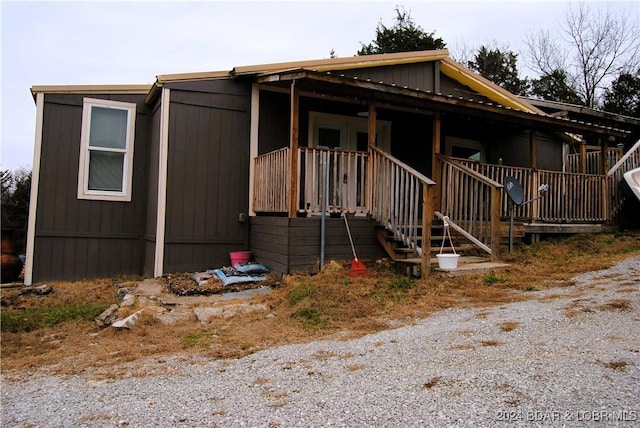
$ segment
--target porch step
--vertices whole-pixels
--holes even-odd
[[[439,268],[437,257],[432,257],[430,260],[432,272],[448,276],[457,276],[466,274],[485,273],[508,267],[510,264],[499,262],[491,262],[489,258],[476,256],[460,256],[457,268],[453,270],[444,270]],[[415,272],[417,270],[412,266],[419,266],[421,262],[421,258],[408,258],[403,260],[397,260],[401,270],[409,276],[417,276]]]

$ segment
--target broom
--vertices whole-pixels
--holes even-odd
[[[366,268],[363,263],[358,260],[352,238],[348,222],[346,213],[343,213],[343,215],[346,227],[352,250],[354,258],[349,273],[349,277],[360,277],[369,276],[369,272]]]

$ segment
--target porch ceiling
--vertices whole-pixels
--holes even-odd
[[[306,90],[334,95],[367,99],[372,97],[378,102],[387,102],[394,105],[416,107],[441,112],[450,112],[514,124],[533,129],[540,128],[549,131],[578,133],[582,135],[626,137],[630,131],[558,117],[521,111],[493,103],[485,102],[403,86],[398,86],[392,83],[380,82],[337,74],[300,69],[257,76],[256,83],[287,87],[293,80],[301,83]]]

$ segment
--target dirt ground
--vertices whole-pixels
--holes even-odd
[[[140,278],[121,278],[73,282],[50,282],[54,291],[45,295],[31,294],[19,295],[20,289],[2,289],[2,352],[1,367],[3,376],[10,378],[49,374],[67,374],[88,373],[100,379],[149,374],[155,365],[146,363],[168,358],[209,359],[237,358],[264,349],[288,343],[301,343],[327,338],[352,338],[414,322],[446,308],[457,307],[486,307],[527,299],[529,291],[570,285],[572,277],[579,273],[607,268],[617,261],[640,254],[640,232],[627,232],[615,234],[582,235],[518,246],[512,255],[505,252],[502,259],[510,265],[503,269],[454,277],[433,275],[425,280],[417,280],[397,275],[387,261],[367,261],[370,277],[352,278],[348,276],[348,262],[331,263],[332,268],[316,275],[296,275],[278,279],[275,275],[269,278],[270,293],[234,299],[217,293],[218,289],[213,283],[204,296],[190,291],[191,284],[182,276],[168,276],[157,282],[144,281]],[[135,327],[119,329],[97,325],[93,319],[112,304],[120,305],[117,315],[119,319],[141,311]],[[124,288],[137,297],[131,306],[123,305],[122,297],[127,293]]]

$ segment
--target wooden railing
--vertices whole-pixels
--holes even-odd
[[[367,212],[366,197],[368,188],[367,169],[368,153],[329,149],[307,148],[299,148],[299,180],[301,191],[303,196],[301,210],[309,213],[320,212],[322,203],[322,156],[326,153],[327,165],[327,173],[326,182],[328,194],[327,206],[329,211],[338,212]]]
[[[533,218],[537,220],[548,222],[607,222],[605,177],[600,175],[565,173],[553,171],[547,171],[539,170],[538,175],[538,183],[549,184],[549,190],[547,194],[537,201],[539,207]]]
[[[524,201],[532,200],[539,195],[538,189],[541,184],[549,184],[549,190],[543,197],[531,203],[516,208],[514,215],[521,220],[533,222],[537,221],[558,222],[603,222],[608,220],[607,213],[607,196],[604,175],[565,173],[557,171],[537,170],[507,166],[486,164],[464,161],[463,165],[499,183],[503,183],[506,176],[511,176],[516,178],[522,187],[524,195]],[[501,217],[507,219],[510,215],[510,203],[506,195],[501,202]]]
[[[439,156],[439,160],[443,163],[441,182],[444,186],[441,190],[441,212],[487,247],[485,249],[491,254],[491,258],[495,260],[499,257],[501,199],[502,184],[483,175],[458,161]]]
[[[586,152],[585,165],[585,173],[590,174],[602,174],[600,161],[601,157],[601,153],[600,149],[595,151],[590,151]],[[580,173],[580,159],[581,155],[579,154],[569,154],[566,159],[565,172],[572,173]],[[622,150],[618,148],[608,148],[607,153],[607,160],[606,167],[610,168],[619,160],[622,155]]]
[[[274,213],[288,212],[290,194],[291,194],[289,181],[290,167],[290,152],[288,147],[264,154],[255,158],[254,179],[252,185],[254,186],[253,199],[253,210],[256,212],[269,212]]]
[[[412,249],[421,256],[423,276],[428,273],[429,267],[431,222],[433,218],[432,193],[435,182],[412,168],[376,148],[369,148],[371,182],[375,184],[370,195],[371,215],[407,247]]]
[[[640,140],[638,140],[626,154],[607,172],[607,188],[609,195],[609,210],[610,210],[609,214],[611,219],[615,218],[618,215],[624,204],[625,196],[623,192],[621,192],[618,186],[623,177],[624,172],[640,167]]]

